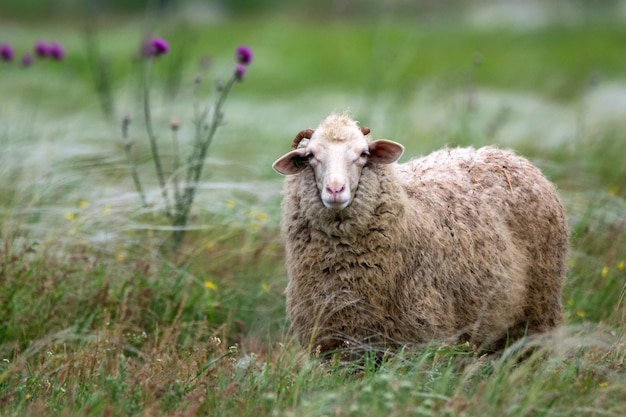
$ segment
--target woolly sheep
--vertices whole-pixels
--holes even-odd
[[[480,350],[497,350],[522,336],[549,331],[559,325],[562,317],[561,292],[565,274],[568,243],[568,229],[563,208],[554,186],[528,161],[512,152],[491,147],[444,149],[403,164],[395,163],[404,151],[403,145],[387,140],[370,140],[368,128],[358,126],[349,116],[332,114],[314,130],[304,130],[296,136],[291,151],[276,161],[272,168],[284,175],[282,231],[285,237],[286,265],[289,278],[286,295],[288,317],[301,344],[314,354],[323,354],[356,346],[381,349],[439,341],[460,343],[468,342]]]

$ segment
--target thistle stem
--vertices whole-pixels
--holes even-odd
[[[187,214],[194,199],[196,188],[201,176],[203,168],[203,163],[206,157],[207,152],[210,145],[218,128],[221,124],[223,117],[222,109],[225,103],[227,97],[236,79],[233,75],[223,88],[213,111],[211,121],[208,127],[208,131],[203,141],[201,138],[201,126],[197,126],[196,134],[198,137],[197,144],[199,148],[195,156],[195,160],[190,161],[189,172],[191,180],[186,186],[184,198],[184,209]]]
[[[139,176],[136,162],[133,158],[131,148],[132,146],[128,136],[128,126],[130,122],[128,118],[125,117],[122,124],[122,131],[123,147],[127,156],[130,165],[132,178],[141,200],[143,207],[147,207],[148,206],[146,198]]]
[[[148,59],[146,67],[146,71],[144,81],[144,112],[146,129],[149,139],[151,151],[153,158],[157,175],[157,177],[161,190],[165,205],[165,212],[168,217],[172,217],[166,185],[156,139],[152,126],[151,112],[150,107],[150,74],[152,59]]]
[[[174,121],[173,119],[171,124],[172,138],[173,159],[172,176],[172,180],[174,188],[175,208],[177,212],[181,208],[179,207],[181,198],[179,187],[179,182],[177,176],[180,164],[179,148],[178,143],[178,139],[177,134],[178,126],[174,126]]]
[[[203,130],[204,124],[209,114],[208,110],[202,112],[196,119],[196,133],[195,148],[189,159],[189,163],[187,175],[187,183],[183,194],[180,199],[179,209],[176,214],[173,224],[181,229],[174,231],[173,246],[175,249],[180,243],[184,235],[189,213],[195,197],[195,193],[201,176],[208,149],[223,118],[223,107],[233,85],[237,81],[234,75],[221,90],[211,117],[206,134],[203,138],[204,131]]]

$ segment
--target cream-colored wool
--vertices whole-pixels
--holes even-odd
[[[285,237],[287,270],[289,277],[287,288],[287,313],[298,340],[312,352],[322,353],[348,346],[369,346],[382,349],[433,341],[467,341],[483,349],[497,349],[525,335],[549,331],[559,324],[562,316],[561,291],[565,276],[568,241],[568,228],[563,208],[554,186],[527,160],[508,151],[491,147],[444,149],[404,164],[388,163],[399,156],[382,157],[383,163],[374,163],[380,153],[372,149],[372,140],[347,116],[331,115],[317,127],[309,140],[276,162],[274,168],[288,175],[284,184],[282,230]],[[329,187],[316,176],[332,177],[332,173],[324,172],[326,160],[315,160],[329,146],[338,158],[332,144],[343,143],[348,169],[357,172],[357,185],[345,183],[354,190],[346,208],[328,207],[322,200],[322,187]],[[331,197],[342,183],[341,177],[333,177]],[[364,138],[372,155],[360,154]],[[353,152],[345,144],[359,148]]]

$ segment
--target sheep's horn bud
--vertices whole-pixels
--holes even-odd
[[[371,131],[370,128],[366,127],[360,127],[360,129],[364,136],[367,136],[370,132]]]
[[[306,129],[299,132],[294,139],[292,144],[291,149],[294,150],[298,148],[298,146],[303,139],[310,139],[315,130],[311,129]]]

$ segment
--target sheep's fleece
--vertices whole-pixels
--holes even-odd
[[[482,350],[496,350],[526,335],[549,331],[560,324],[562,317],[561,292],[565,275],[569,232],[564,211],[554,186],[528,161],[510,151],[493,148],[446,148],[402,164],[394,162],[402,152],[402,146],[390,141],[401,151],[386,160],[373,157],[377,141],[370,140],[369,132],[347,116],[332,114],[315,129],[301,132],[290,152],[275,162],[274,169],[285,175],[282,226],[286,249],[286,263],[289,279],[286,292],[288,316],[299,342],[316,355],[356,346],[381,349],[439,341],[449,343],[467,342]],[[362,153],[352,200],[345,208],[327,207],[322,201],[321,182],[315,172],[322,172],[325,161],[313,161],[312,148],[316,151],[341,142],[362,144],[363,138],[370,151]]]

